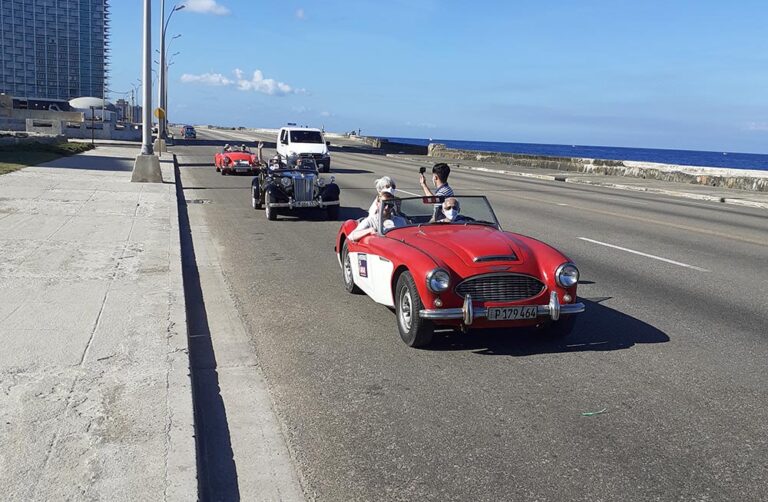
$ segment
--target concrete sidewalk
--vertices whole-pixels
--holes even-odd
[[[193,414],[173,164],[167,154],[163,160],[163,184],[129,183],[137,147],[110,145],[0,177],[0,437],[0,492],[6,500],[196,500],[197,488]]]

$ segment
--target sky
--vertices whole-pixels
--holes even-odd
[[[362,134],[403,137],[768,153],[768,1],[652,0],[531,0],[462,2],[431,0],[348,1],[334,0],[183,0],[166,2],[166,17],[174,5],[187,4],[169,19],[167,39],[180,34],[168,47],[169,61],[168,115],[170,122],[270,128],[293,122],[338,132],[361,129]],[[111,99],[125,97],[141,77],[142,0],[111,0]],[[153,0],[153,47],[159,46],[159,0]]]

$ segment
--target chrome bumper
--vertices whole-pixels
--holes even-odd
[[[335,206],[340,204],[340,201],[324,201],[321,199],[317,200],[305,201],[294,201],[293,199],[289,199],[289,202],[283,203],[268,203],[269,207],[274,208],[288,208],[292,209],[297,208],[311,208],[318,207],[322,208],[330,206]]]
[[[486,308],[473,308],[471,295],[466,295],[463,308],[433,309],[423,309],[419,311],[419,317],[432,320],[446,320],[461,319],[465,325],[469,326],[473,323],[475,319],[488,317]],[[566,304],[560,305],[556,292],[552,292],[550,296],[550,302],[546,305],[537,305],[537,317],[547,317],[556,322],[562,314],[567,315],[581,313],[585,311],[585,305],[582,303]]]

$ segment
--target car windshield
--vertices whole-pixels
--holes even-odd
[[[296,160],[294,168],[305,170],[307,169],[312,170],[316,170],[317,168],[315,161],[311,158],[300,158]]]
[[[310,143],[323,144],[322,134],[318,131],[302,130],[291,130],[290,133],[290,141],[293,143]]]
[[[380,233],[384,234],[393,229],[406,226],[429,225],[445,225],[449,224],[458,225],[488,225],[501,229],[498,221],[486,197],[482,196],[458,196],[449,198],[449,205],[461,207],[458,215],[450,222],[443,213],[443,203],[447,197],[431,196],[383,200],[381,205],[384,216],[380,222]]]

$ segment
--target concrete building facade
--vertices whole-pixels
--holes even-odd
[[[109,11],[108,0],[0,0],[0,44],[3,48],[0,54],[0,91],[17,97],[62,100],[83,96],[104,97],[107,86]]]

